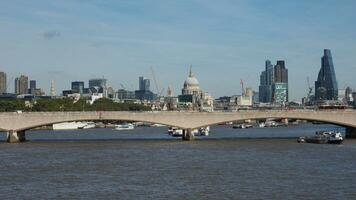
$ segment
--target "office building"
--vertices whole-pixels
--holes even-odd
[[[130,91],[123,89],[119,89],[117,92],[117,98],[121,100],[131,100],[135,99],[136,95],[135,97],[135,93],[134,91]]]
[[[71,87],[72,93],[76,93],[83,94],[84,92],[84,81],[75,81],[71,83]]]
[[[36,89],[37,88],[36,85],[36,80],[30,80],[30,89]]]
[[[316,101],[337,100],[338,98],[338,86],[332,57],[331,52],[329,49],[324,49],[324,54],[321,59],[321,68],[319,72],[317,81],[315,83],[315,99]]]
[[[22,94],[26,94],[28,91],[28,77],[23,75],[20,75],[22,76],[16,78],[15,81],[15,94],[21,95]]]
[[[135,95],[136,99],[138,99],[142,101],[152,101],[156,99],[157,97],[157,95],[153,93],[150,89],[150,81],[149,79],[142,76],[140,77],[139,78],[139,90],[137,90],[135,91]]]
[[[2,72],[0,72],[0,94],[4,94],[7,93],[7,78],[6,73]]]
[[[37,80],[30,80],[29,84],[30,86],[27,93],[32,95],[35,96],[43,96],[44,94],[44,92],[39,88],[37,88],[36,81]]]
[[[146,78],[142,76],[140,77],[139,78],[139,90],[144,91],[150,91],[150,79]]]
[[[98,78],[96,79],[90,79],[89,82],[89,88],[92,94],[93,93],[103,93],[105,98],[106,96],[107,98],[107,88],[106,83],[107,85],[107,79],[103,78]]]
[[[259,102],[264,103],[272,103],[281,105],[285,105],[289,100],[288,79],[288,70],[285,65],[285,60],[278,60],[274,67],[269,60],[266,60],[265,65],[265,70],[261,73],[260,77],[259,96]]]

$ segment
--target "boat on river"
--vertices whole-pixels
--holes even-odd
[[[234,127],[232,128],[237,129],[245,129],[254,127],[250,124],[237,124],[232,126]]]
[[[297,141],[300,143],[308,143],[325,144],[341,144],[343,141],[344,140],[342,135],[340,132],[330,131],[318,131],[314,136],[306,137],[299,137]]]
[[[53,130],[72,130],[81,129],[94,128],[95,126],[94,122],[65,122],[61,123],[53,124]]]
[[[125,123],[123,124],[119,124],[115,125],[115,130],[134,130],[135,126],[133,124],[129,123]]]

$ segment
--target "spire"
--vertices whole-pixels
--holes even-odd
[[[172,97],[172,90],[170,86],[168,86],[167,92],[167,96],[170,97]]]
[[[193,77],[194,75],[192,71],[192,65],[190,65],[189,77]]]

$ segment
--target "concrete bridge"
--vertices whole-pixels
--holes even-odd
[[[12,143],[25,141],[25,131],[31,129],[38,127],[62,122],[79,121],[115,121],[119,120],[124,121],[135,121],[156,123],[171,126],[175,126],[184,129],[183,139],[188,140],[194,139],[191,133],[191,129],[227,122],[251,119],[266,119],[270,118],[285,119],[299,119],[313,121],[318,121],[342,126],[346,127],[348,137],[356,137],[356,111],[350,110],[324,111],[302,110],[296,110],[292,111],[284,110],[281,111],[250,111],[228,112],[213,112],[209,113],[205,112],[106,112],[102,111],[94,112],[41,112],[19,113],[0,113],[0,131],[7,132],[7,141]]]

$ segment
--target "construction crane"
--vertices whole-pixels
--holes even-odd
[[[155,74],[154,70],[152,66],[150,66],[150,68],[153,80],[154,80],[155,85],[157,94],[161,93],[160,92],[157,80]]]
[[[154,70],[152,66],[150,68],[153,80],[154,80],[155,85],[157,93],[157,98],[155,102],[155,105],[156,109],[160,109],[161,108],[160,103],[161,103],[160,100],[163,94],[164,90],[164,88],[163,88],[160,90],[157,79],[156,78]]]
[[[312,95],[313,87],[310,86],[310,81],[309,77],[307,77],[308,91],[307,98],[309,102],[310,100],[310,99]]]
[[[124,90],[126,90],[125,86],[121,83],[120,84],[121,88]]]

